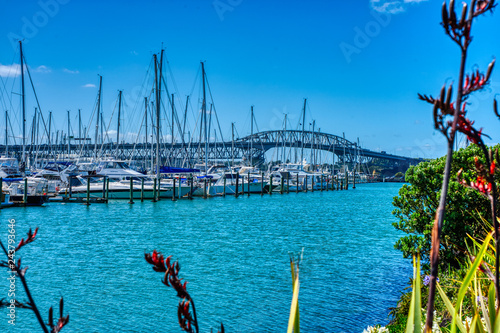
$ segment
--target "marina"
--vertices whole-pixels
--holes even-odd
[[[143,89],[144,111],[134,142],[125,141],[120,134],[123,101],[121,89],[112,116],[117,110],[116,131],[116,142],[108,135],[111,122],[105,125],[102,103],[102,78],[99,74],[99,84],[95,107],[87,126],[83,126],[81,114],[79,109],[77,131],[72,130],[70,112],[67,110],[67,132],[56,130],[54,141],[52,111],[45,121],[23,50],[23,43],[19,40],[22,125],[21,145],[9,142],[9,136],[16,136],[11,126],[9,134],[9,111],[5,112],[5,141],[0,150],[6,154],[0,158],[0,175],[2,179],[2,189],[14,204],[1,207],[41,205],[51,200],[69,202],[106,202],[110,199],[151,200],[171,199],[248,194],[284,193],[320,190],[347,189],[350,182],[355,189],[356,183],[374,181],[379,177],[391,176],[422,160],[363,149],[358,142],[351,142],[342,137],[321,132],[312,122],[312,131],[306,129],[307,98],[304,99],[299,130],[290,130],[285,116],[283,129],[253,133],[257,124],[252,105],[250,109],[250,135],[241,139],[235,138],[233,123],[231,141],[217,141],[217,134],[223,137],[207,77],[204,62],[200,62],[201,77],[199,103],[200,111],[193,128],[187,127],[188,96],[181,112],[165,78],[164,49],[153,56]],[[27,142],[25,68],[36,102],[31,125],[31,142]],[[95,126],[93,141],[89,129]],[[197,138],[190,133],[200,133]],[[171,140],[164,140],[167,133]]]

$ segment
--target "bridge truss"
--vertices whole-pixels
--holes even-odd
[[[192,167],[197,163],[204,162],[206,153],[209,161],[215,162],[247,160],[256,165],[265,162],[265,154],[272,149],[291,152],[299,160],[310,155],[304,155],[304,150],[312,150],[335,154],[338,162],[352,164],[358,163],[379,164],[405,170],[408,166],[419,163],[423,159],[416,159],[363,149],[356,143],[336,135],[318,132],[294,130],[277,130],[273,131],[265,131],[231,141],[219,142],[173,143],[160,143],[160,156],[161,164],[176,166]],[[118,145],[114,143],[105,143],[97,145],[93,143],[66,143],[50,145],[29,145],[24,148],[30,161],[39,160],[62,159],[72,156],[78,156],[82,158],[90,158],[113,157],[121,160],[142,161],[146,166],[155,161],[156,144],[148,143],[123,143]],[[0,144],[0,152],[20,159],[22,155],[22,146],[18,145],[6,147]]]

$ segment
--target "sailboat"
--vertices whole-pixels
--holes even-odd
[[[22,118],[22,158],[20,164],[16,159],[7,157],[0,159],[3,165],[3,170],[0,175],[3,179],[2,190],[8,191],[10,196],[10,201],[28,206],[29,205],[39,206],[48,201],[47,195],[44,195],[46,187],[46,181],[26,180],[23,181],[22,174],[26,166],[26,129],[25,100],[24,67],[24,59],[22,45],[22,41],[19,41],[21,80],[21,96]],[[26,69],[29,75],[29,72],[28,66]]]

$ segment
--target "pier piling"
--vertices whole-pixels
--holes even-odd
[[[133,191],[133,177],[130,177],[130,199],[129,204],[134,204]]]
[[[109,185],[110,181],[109,177],[105,177],[106,187],[106,193],[105,197],[106,203],[108,203],[109,197]]]
[[[296,193],[300,192],[299,191],[299,176],[297,172],[296,183]]]
[[[226,184],[227,182],[226,175],[224,172],[223,179],[223,197],[227,196],[226,195]]]
[[[24,183],[23,200],[23,204],[26,205],[27,201],[27,195],[28,191],[27,178],[24,179]]]
[[[194,181],[194,178],[192,174],[190,176],[190,190],[188,198],[191,199],[193,199]]]
[[[269,193],[271,195],[272,195],[273,187],[273,176],[271,173],[270,178]]]
[[[87,180],[87,184],[86,201],[86,205],[89,206],[90,204],[90,177],[88,177]]]
[[[161,178],[158,178],[157,185],[157,192],[156,190],[157,196],[156,201],[160,201],[161,195]]]
[[[173,184],[172,191],[173,189],[172,197],[172,201],[176,201],[176,180],[174,176],[173,179]]]
[[[144,178],[141,178],[141,202],[145,201],[144,200]]]
[[[235,192],[235,197],[238,197],[239,193],[239,175],[240,174],[236,173]]]
[[[353,173],[353,189],[357,188],[356,187],[356,170],[354,166]]]
[[[265,173],[261,172],[261,196],[264,194],[264,174]]]
[[[154,178],[153,181],[153,198],[152,202],[157,202],[156,198],[157,196],[157,190],[156,192],[157,185],[156,187],[157,183],[157,178]]]

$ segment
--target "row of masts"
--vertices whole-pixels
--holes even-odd
[[[164,50],[160,51],[159,60],[157,54],[153,54],[154,66],[154,101],[151,101],[151,110],[155,111],[155,121],[151,121],[151,132],[155,132],[155,140],[151,140],[151,148],[156,147],[156,151],[150,155],[150,168],[158,170],[162,163],[160,153],[160,126],[162,83],[165,82],[163,76],[163,66]],[[200,134],[200,143],[204,141],[204,163],[207,171],[209,162],[209,138],[213,103],[210,107],[210,112],[207,112],[206,76],[204,64],[201,61],[202,95]],[[56,130],[55,143],[67,144],[68,157],[71,151],[71,139],[80,142],[80,147],[89,146],[83,144],[90,140],[87,127],[82,127],[81,112],[79,108],[78,113],[78,139],[70,135],[71,131],[70,110],[67,111],[68,119],[66,136],[61,132],[61,138]],[[102,76],[99,75],[99,86],[97,100],[94,145],[93,155],[96,160],[99,155],[99,146],[104,143],[104,125],[102,107]],[[25,63],[21,41],[19,41],[20,52],[21,74],[22,136],[22,162],[26,160],[26,112],[25,89]],[[173,149],[175,136],[175,121],[177,117],[179,134],[183,143],[185,138],[187,111],[189,102],[189,94],[187,97],[182,126],[175,111],[174,100],[174,94],[170,95],[171,111],[171,136],[170,143]],[[38,147],[40,116],[45,127],[45,123],[41,111],[35,108],[35,114],[33,118],[31,148]],[[118,117],[116,135],[116,145],[115,158],[119,157],[121,116],[123,106],[122,97],[123,90],[118,91]],[[304,104],[302,110],[302,137],[300,151],[300,161],[304,160],[305,125],[306,117],[307,99],[304,99]],[[144,97],[145,141],[147,147],[148,143],[148,97]],[[48,146],[52,147],[51,142],[54,142],[52,135],[52,112],[49,112],[48,131],[46,127]],[[8,129],[10,121],[7,110],[5,116],[6,127],[5,132],[5,151],[8,155]],[[231,150],[233,158],[231,162],[234,166],[234,157],[235,125],[231,122],[231,132],[232,140]],[[251,106],[250,129],[251,135],[253,138],[255,121],[254,110],[254,105]],[[285,161],[285,152],[286,144],[283,143],[281,160]],[[316,152],[311,151],[311,160],[316,164]],[[249,164],[254,165],[253,154],[249,153]],[[287,131],[287,117],[285,113],[284,130]],[[254,141],[250,140],[250,153],[254,148]],[[315,130],[315,121],[312,121],[313,133]],[[295,150],[296,158],[297,162],[297,150]],[[84,136],[82,138],[82,128]],[[217,134],[214,128],[215,136]]]

